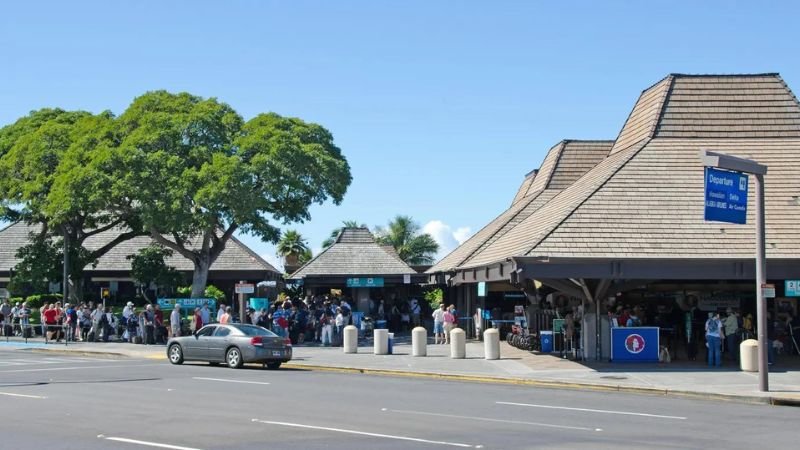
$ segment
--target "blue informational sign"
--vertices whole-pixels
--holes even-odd
[[[612,362],[659,362],[659,327],[616,327],[611,329],[611,358]]]
[[[355,288],[362,287],[366,288],[379,287],[384,287],[384,278],[380,277],[376,277],[372,278],[346,278],[346,286]]]
[[[179,304],[184,312],[189,311],[193,311],[196,307],[201,307],[207,304],[210,310],[216,310],[216,299],[212,298],[162,298],[157,300],[158,305],[163,309],[173,309],[175,304]]]
[[[800,297],[800,280],[785,280],[785,297]]]
[[[269,306],[269,302],[268,298],[261,298],[252,297],[248,300],[249,304],[249,307],[257,311],[263,309],[267,309]]]
[[[748,176],[741,173],[722,170],[711,167],[705,167],[705,220],[742,224],[746,223]]]

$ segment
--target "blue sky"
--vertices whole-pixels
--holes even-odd
[[[800,89],[798,4],[789,2],[687,2],[383,1],[170,1],[26,2],[5,3],[0,10],[0,125],[7,124],[35,109],[48,106],[121,113],[135,96],[157,88],[220,98],[247,118],[270,110],[320,123],[331,130],[351,165],[354,180],[342,205],[313,206],[311,222],[289,226],[298,229],[315,249],[341,220],[351,219],[371,225],[384,224],[396,214],[410,214],[443,244],[445,251],[481,227],[507,207],[525,173],[539,166],[546,151],[560,139],[614,139],[640,92],[670,72],[703,73],[780,72],[791,88]],[[244,236],[246,243],[273,261],[274,247]]]

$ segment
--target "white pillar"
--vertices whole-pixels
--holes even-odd
[[[358,343],[358,332],[357,328],[353,325],[349,325],[344,328],[343,333],[343,352],[347,354],[352,354],[357,353]]]
[[[495,328],[489,328],[484,333],[484,345],[485,359],[489,360],[493,360],[500,359],[500,346],[499,331]]]
[[[415,327],[412,331],[412,355],[416,357],[423,357],[427,355],[427,330],[423,327]]]
[[[462,359],[466,358],[466,335],[463,329],[457,328],[453,328],[450,333],[450,342],[451,358],[456,359]]]
[[[388,355],[388,329],[374,329],[374,355]]]

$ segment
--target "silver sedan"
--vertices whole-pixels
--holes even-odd
[[[280,337],[265,328],[253,325],[241,324],[211,324],[203,327],[190,336],[176,337],[169,340],[167,344],[167,354],[169,361],[173,364],[181,364],[185,361],[206,361],[212,363],[224,363],[233,368],[239,368],[245,363],[263,363],[268,369],[278,369],[282,363],[290,361],[292,357],[292,348],[289,339]]]

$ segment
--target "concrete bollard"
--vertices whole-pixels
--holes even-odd
[[[374,355],[388,355],[388,334],[389,334],[387,329],[374,329]]]
[[[417,357],[422,357],[427,356],[427,330],[423,327],[415,327],[412,331],[412,356]]]
[[[500,344],[499,333],[498,329],[494,328],[489,328],[484,333],[484,351],[486,360],[495,360],[500,359]]]
[[[758,372],[758,341],[754,339],[748,339],[743,341],[740,345],[739,353],[740,357],[740,367],[742,371],[754,372]]]
[[[457,328],[453,328],[450,333],[450,342],[451,358],[456,359],[462,359],[466,358],[466,335],[463,329]]]
[[[344,328],[343,333],[343,352],[346,354],[352,354],[357,353],[358,343],[358,331],[356,326],[349,325]]]

